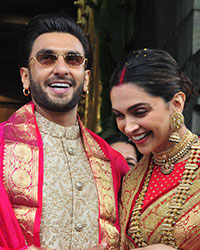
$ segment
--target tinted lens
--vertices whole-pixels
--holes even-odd
[[[82,65],[84,61],[84,57],[80,55],[75,55],[70,54],[66,55],[65,59],[66,63],[67,63],[71,65],[78,66]]]
[[[47,53],[41,53],[40,55],[39,53],[36,57],[37,60],[40,64],[45,65],[49,65],[54,64],[57,59],[56,55]]]

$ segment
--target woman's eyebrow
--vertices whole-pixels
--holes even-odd
[[[134,105],[133,105],[128,108],[127,111],[130,111],[139,107],[140,106],[144,106],[142,105],[149,106],[151,105],[148,103],[139,103]]]

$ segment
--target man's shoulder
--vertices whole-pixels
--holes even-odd
[[[13,122],[14,120],[18,121],[19,119],[17,118],[22,117],[24,118],[25,114],[29,117],[28,113],[32,113],[30,114],[34,115],[34,106],[32,102],[28,102],[30,103],[27,103],[23,105],[17,109],[15,110],[17,111],[13,112],[7,120],[1,123],[0,124],[1,128],[2,127],[6,124],[11,122],[11,121]]]
[[[94,139],[94,140],[100,144],[100,146],[110,151],[114,152],[113,148],[100,136],[92,131],[86,128],[86,129],[91,135]]]
[[[98,142],[104,152],[106,152],[108,157],[111,158],[115,158],[122,159],[123,162],[124,158],[119,152],[115,150],[101,137],[97,134],[88,129],[86,129],[93,137],[96,142]]]

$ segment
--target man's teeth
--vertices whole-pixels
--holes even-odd
[[[50,87],[57,88],[69,88],[70,86],[70,84],[66,83],[53,83],[49,85]]]
[[[147,134],[145,134],[147,133],[136,136],[132,136],[132,139],[136,141],[143,139]]]

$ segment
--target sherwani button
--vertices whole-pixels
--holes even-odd
[[[80,232],[84,229],[83,228],[85,225],[81,223],[76,223],[75,226],[75,230],[79,232]]]
[[[83,189],[83,183],[81,182],[77,182],[75,185],[76,189],[80,191]]]
[[[74,147],[73,149],[71,146],[68,150],[69,154],[74,155],[75,153]]]

